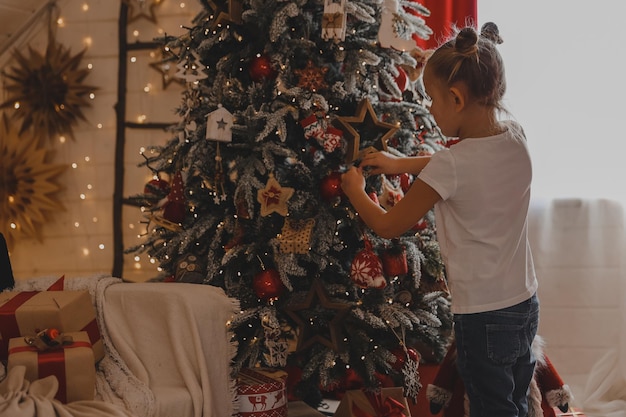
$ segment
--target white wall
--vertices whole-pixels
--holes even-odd
[[[76,164],[76,168],[69,168],[58,180],[65,188],[57,197],[65,205],[66,211],[53,214],[43,229],[43,242],[32,239],[21,239],[10,253],[14,275],[17,279],[64,274],[68,277],[91,275],[97,273],[111,274],[113,266],[112,215],[114,183],[114,163],[116,116],[114,108],[117,101],[118,59],[118,22],[120,2],[108,0],[59,0],[59,5],[63,22],[57,29],[57,40],[70,49],[73,56],[87,46],[81,65],[93,64],[93,69],[82,83],[99,87],[91,107],[83,109],[87,120],[74,127],[75,141],[59,142],[57,138],[47,144],[55,153],[54,164]],[[163,91],[160,74],[148,65],[159,58],[150,56],[150,50],[128,54],[137,58],[135,63],[129,62],[127,119],[135,122],[140,115],[147,115],[145,121],[177,121],[172,109],[179,103],[182,87],[173,82]],[[184,32],[180,25],[188,25],[199,9],[199,2],[190,0],[183,9],[181,1],[168,0],[156,7],[157,25],[142,17],[128,25],[129,42],[151,41],[165,33],[176,36]],[[139,153],[141,147],[154,143],[163,143],[170,135],[158,130],[127,130],[125,196],[140,192],[150,177],[148,168],[138,168],[137,164],[143,160]],[[133,280],[142,280],[156,275],[156,267],[144,256],[136,263],[131,255],[126,255],[124,277]],[[137,234],[141,232],[139,208],[129,207],[124,210],[125,247],[138,243]],[[43,52],[47,40],[45,26],[42,22],[13,46],[26,53],[29,45]],[[2,66],[13,66],[10,54],[0,57]],[[151,89],[147,94],[143,88],[149,85]]]

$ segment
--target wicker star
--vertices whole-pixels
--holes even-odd
[[[324,78],[328,70],[328,67],[315,67],[312,62],[313,61],[308,61],[307,66],[303,69],[297,69],[293,71],[299,78],[298,87],[299,87],[315,92],[328,88]]]
[[[13,118],[22,120],[20,135],[33,126],[35,136],[44,139],[47,135],[51,139],[56,135],[67,135],[74,140],[72,128],[79,120],[86,120],[81,109],[91,105],[87,95],[98,89],[96,87],[83,85],[83,80],[90,73],[88,68],[78,68],[86,49],[72,57],[69,49],[58,43],[54,39],[50,39],[44,56],[29,46],[30,55],[28,59],[17,50],[13,51],[17,65],[3,74],[10,80],[6,87],[8,99],[0,104],[0,108],[14,108]]]
[[[153,23],[157,24],[157,19],[155,13],[155,8],[161,4],[163,0],[122,0],[128,7],[128,24],[141,18],[143,18]]]
[[[162,82],[162,87],[164,91],[173,81],[181,85],[186,84],[183,80],[174,76],[178,69],[174,61],[175,57],[173,55],[168,57],[164,52],[162,48],[160,51],[160,58],[157,62],[153,62],[148,65],[157,71],[161,74]]]
[[[300,303],[292,303],[285,307],[286,312],[297,324],[300,330],[298,337],[297,350],[303,350],[317,343],[327,346],[337,352],[341,350],[340,342],[341,340],[341,332],[340,327],[344,319],[349,313],[351,308],[349,304],[331,301],[323,285],[319,279],[315,279],[311,287],[304,300]],[[318,326],[328,331],[327,334],[318,333],[311,323],[318,319],[330,318],[327,326]]]
[[[68,166],[49,163],[49,151],[39,147],[35,139],[21,137],[3,114],[1,120],[0,134],[0,231],[5,237],[10,250],[18,237],[33,237],[42,242],[42,229],[49,221],[50,214],[65,209],[55,195],[64,188],[55,181],[66,170]]]
[[[295,190],[292,188],[286,187],[282,187],[274,177],[271,173],[265,188],[257,191],[257,200],[261,205],[261,215],[266,216],[274,212],[278,213],[284,216],[288,214],[287,202],[291,197]]]
[[[358,106],[355,116],[351,117],[338,117],[332,122],[336,127],[344,132],[344,137],[347,142],[347,147],[345,159],[346,164],[350,164],[359,159],[365,154],[369,152],[387,150],[387,142],[395,133],[399,128],[392,124],[380,121],[374,111],[369,99],[363,99]]]

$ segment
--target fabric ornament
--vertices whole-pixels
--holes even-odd
[[[336,41],[341,41],[345,40],[347,25],[346,0],[324,0],[324,7],[322,21],[322,38],[326,40],[332,39]]]
[[[399,13],[399,4],[398,0],[384,0],[382,5],[381,22],[378,34],[378,39],[381,47],[386,48],[392,48],[399,51],[410,51],[416,48],[416,44],[412,38],[406,39],[402,38],[398,32],[396,20]]]
[[[294,188],[286,187],[282,187],[275,178],[273,174],[270,173],[268,181],[265,188],[257,191],[257,200],[261,205],[261,215],[266,216],[275,212],[284,216],[288,214],[287,202],[295,192]]]
[[[350,277],[353,282],[362,288],[371,288],[382,289],[386,287],[387,283],[383,274],[383,270],[381,261],[372,250],[371,244],[367,238],[365,238],[365,248],[358,252],[351,264]]]
[[[311,114],[311,115],[300,121],[300,123],[304,130],[304,137],[308,140],[314,137],[318,142],[324,138],[325,132],[325,124],[324,119],[319,119],[316,114]]]
[[[408,272],[408,266],[406,252],[404,246],[399,246],[388,249],[382,253],[382,260],[383,270],[386,276],[392,277],[406,275]]]
[[[170,191],[168,195],[161,203],[163,210],[163,218],[168,221],[176,224],[180,224],[185,220],[186,214],[186,199],[184,193],[184,181],[182,171],[178,171],[173,178]]]
[[[386,210],[390,210],[394,205],[404,197],[404,193],[402,190],[402,188],[394,186],[386,177],[383,182],[383,187],[382,192],[379,196],[380,205],[386,209]]]
[[[214,140],[222,142],[232,142],[232,133],[231,129],[233,124],[233,115],[219,103],[218,108],[207,115],[206,130],[206,134],[205,136],[207,140]]]
[[[329,126],[324,134],[322,146],[327,153],[331,153],[334,151],[343,147],[343,131],[332,126]]]
[[[310,248],[310,241],[315,221],[313,218],[309,219],[297,220],[286,218],[279,239],[281,252],[286,253],[290,253],[305,254],[309,252]]]

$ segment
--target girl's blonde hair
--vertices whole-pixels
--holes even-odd
[[[505,71],[502,58],[495,45],[502,42],[498,28],[493,22],[483,24],[480,35],[473,26],[467,26],[457,31],[455,35],[436,49],[428,58],[427,65],[434,75],[446,81],[448,85],[458,82],[462,82],[467,86],[472,97],[485,105],[494,107],[498,110],[506,111],[502,102],[506,88]]]

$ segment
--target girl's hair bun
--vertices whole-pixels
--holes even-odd
[[[478,35],[474,28],[470,27],[463,27],[458,33],[456,37],[455,44],[455,48],[457,52],[463,55],[469,55],[477,52]]]
[[[492,22],[487,22],[481,27],[481,31],[480,36],[484,38],[488,39],[497,44],[503,43],[503,40],[499,34],[499,30],[496,24]]]

